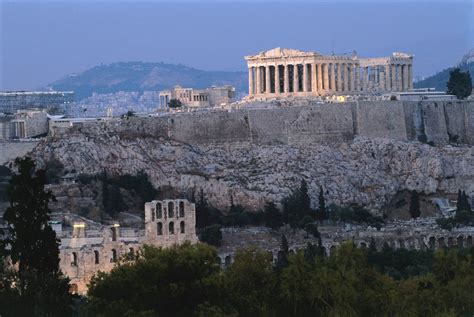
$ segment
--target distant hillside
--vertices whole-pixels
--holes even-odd
[[[446,91],[446,87],[449,77],[450,71],[456,67],[452,67],[443,70],[432,76],[428,77],[423,80],[414,83],[414,87],[417,88],[433,87],[440,91]],[[472,50],[464,56],[460,63],[457,67],[461,68],[464,71],[469,71],[474,84],[474,50]]]
[[[204,88],[212,86],[229,85],[236,87],[237,92],[246,92],[248,76],[246,72],[216,71],[204,71],[181,65],[158,63],[132,62],[120,62],[106,65],[97,66],[78,74],[72,74],[50,84],[49,87],[55,90],[72,90],[76,92],[76,98],[79,100],[91,96],[93,92],[100,93],[112,93],[120,91],[136,91],[140,92],[154,90],[154,91],[172,88],[173,86],[178,85],[185,87],[200,88]]]

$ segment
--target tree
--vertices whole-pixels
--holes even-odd
[[[450,76],[447,85],[447,93],[454,95],[459,99],[464,99],[471,95],[472,89],[472,82],[471,77],[469,71],[463,73],[460,68],[456,68],[450,72]]]
[[[288,223],[291,227],[295,229],[300,225],[300,221],[303,217],[307,215],[311,215],[311,211],[310,206],[311,202],[309,197],[307,184],[305,180],[303,179],[298,189],[293,190],[291,194],[282,201],[283,209],[284,221]]]
[[[144,246],[142,254],[135,262],[116,266],[110,273],[100,273],[91,280],[88,294],[91,312],[95,315],[104,316],[192,316],[198,306],[205,303],[214,304],[222,295],[219,279],[220,266],[216,260],[217,256],[215,249],[204,244],[197,244],[193,245],[186,243],[179,246],[163,249],[150,246]]]
[[[420,208],[419,197],[418,193],[416,191],[412,191],[410,201],[409,211],[411,218],[418,218],[421,214]]]
[[[6,238],[3,240],[2,257],[11,259],[12,264],[18,264],[18,270],[14,277],[14,288],[17,293],[19,306],[17,307],[19,312],[34,315],[59,315],[68,314],[71,298],[68,293],[69,286],[68,281],[59,270],[59,242],[54,231],[48,223],[50,220],[48,204],[55,199],[51,192],[44,190],[46,175],[44,170],[37,170],[35,162],[29,157],[15,159],[15,166],[18,172],[12,175],[7,191],[10,205],[6,210],[3,218],[8,225],[5,234]]]
[[[265,204],[264,209],[264,218],[265,226],[270,227],[268,228],[276,229],[280,228],[283,224],[282,214],[281,213],[273,202],[269,202]]]
[[[288,241],[285,235],[283,233],[281,236],[280,249],[278,253],[277,261],[276,266],[280,269],[287,266],[288,264],[289,248]]]
[[[181,108],[183,106],[182,102],[178,99],[171,99],[169,102],[168,107],[171,108]]]
[[[457,211],[465,210],[466,211],[471,212],[471,207],[469,202],[469,198],[466,194],[465,191],[458,190],[457,203],[456,208],[457,206]]]
[[[200,241],[204,242],[210,245],[218,247],[221,243],[222,238],[221,225],[217,224],[213,224],[215,225],[210,225],[200,230],[199,235],[199,237]]]
[[[319,207],[318,212],[319,213],[318,218],[319,220],[323,220],[327,218],[327,210],[326,205],[323,188],[324,187],[320,186],[320,190],[318,198]]]

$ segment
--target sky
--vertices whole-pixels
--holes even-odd
[[[302,2],[233,0],[178,0],[172,3],[156,0],[138,2],[114,1],[61,1],[51,2],[39,0],[31,2],[21,0],[9,1],[0,0],[0,90],[20,90],[39,89],[70,73],[78,73],[99,64],[121,61],[141,61],[178,63],[205,70],[247,70],[243,57],[276,47],[315,51],[324,54],[340,54],[355,51],[362,57],[386,56],[397,50],[414,54],[414,76],[427,76],[457,63],[465,53],[474,47],[474,1],[430,1],[426,0],[393,2],[382,0],[365,2],[352,0],[324,2],[307,0]]]

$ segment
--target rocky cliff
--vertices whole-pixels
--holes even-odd
[[[406,190],[415,190],[429,194],[456,193],[460,187],[470,195],[474,195],[474,147],[461,145],[455,147],[450,145],[435,147],[412,141],[399,141],[382,138],[357,137],[352,141],[330,145],[316,144],[295,145],[283,144],[255,144],[248,142],[235,142],[212,144],[190,144],[145,134],[127,135],[108,133],[82,133],[78,131],[71,131],[65,135],[43,141],[33,150],[33,156],[41,162],[57,158],[69,170],[95,175],[106,170],[110,175],[135,174],[143,169],[156,187],[170,186],[179,189],[183,194],[203,189],[211,203],[217,207],[229,206],[230,200],[256,210],[267,200],[279,201],[298,185],[303,178],[308,182],[312,200],[316,203],[320,185],[325,188],[328,203],[345,204],[355,203],[364,205],[378,212],[399,192]]]

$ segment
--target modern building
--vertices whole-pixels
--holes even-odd
[[[51,114],[63,114],[68,112],[70,107],[74,101],[74,92],[70,91],[8,91],[6,92],[0,92],[0,113],[14,113],[18,110],[31,109],[36,109],[45,110]]]
[[[351,55],[322,55],[316,52],[307,52],[291,49],[276,48],[245,57],[248,66],[249,84],[249,93],[248,98],[253,99],[283,98],[292,97],[362,94],[368,94],[398,91],[407,91],[412,88],[412,74],[413,56],[408,54],[396,52],[392,56],[376,58],[359,58],[355,53]]]
[[[230,104],[235,96],[235,88],[230,86],[217,87],[213,87],[202,89],[184,88],[180,86],[175,86],[173,90],[160,91],[160,108],[164,109],[168,108],[170,100],[175,99],[179,100],[185,107],[192,108],[201,108],[221,106],[225,106]]]

